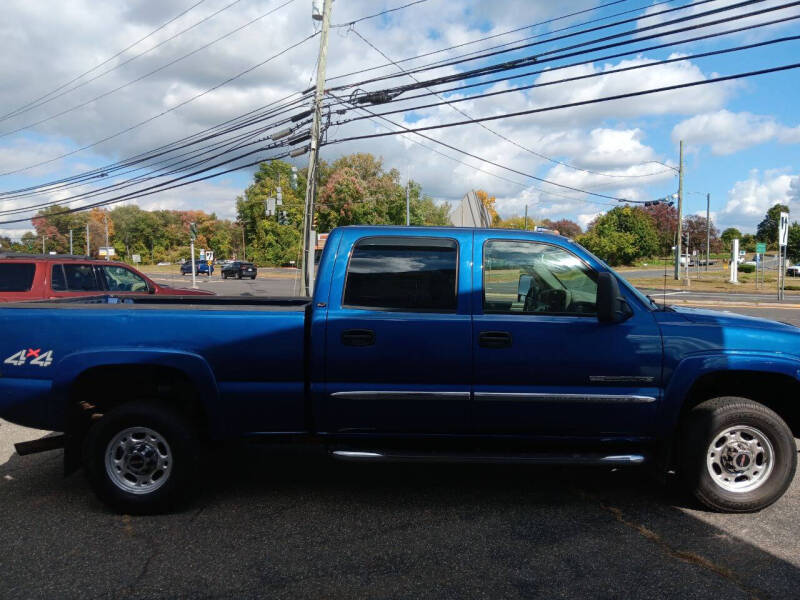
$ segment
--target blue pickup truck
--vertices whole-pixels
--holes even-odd
[[[200,450],[216,440],[246,437],[315,444],[336,459],[347,461],[444,461],[617,466],[647,464],[661,470],[674,470],[703,504],[720,511],[756,511],[779,499],[793,479],[798,455],[793,436],[800,435],[800,329],[790,325],[724,313],[656,305],[578,244],[554,234],[492,229],[367,227],[336,228],[330,235],[320,261],[313,298],[193,297],[101,297],[4,305],[0,310],[0,417],[19,424],[62,433],[17,446],[20,454],[63,446],[66,472],[83,466],[98,497],[119,511],[139,513],[163,512],[186,500],[198,477]]]

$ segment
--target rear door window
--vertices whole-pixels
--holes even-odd
[[[51,287],[53,291],[66,291],[66,280],[65,280],[63,268],[61,264],[56,264],[52,266],[51,273]]]
[[[97,277],[93,265],[83,264],[64,264],[63,267],[66,283],[67,290],[72,291],[101,291],[102,287]]]
[[[35,273],[35,263],[0,263],[0,292],[22,292],[31,290]]]
[[[348,268],[343,303],[348,306],[378,310],[454,312],[457,306],[456,277],[458,258],[457,242],[451,239],[415,237],[371,237],[359,240],[354,247]]]

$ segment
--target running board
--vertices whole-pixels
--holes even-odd
[[[335,450],[330,453],[334,459],[350,462],[414,462],[437,463],[516,464],[567,465],[609,465],[613,466],[636,465],[644,463],[646,459],[644,455],[634,454],[614,455],[592,454],[474,454],[462,453],[458,454],[446,453],[404,453],[368,451]]]

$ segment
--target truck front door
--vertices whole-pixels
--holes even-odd
[[[444,434],[466,431],[470,425],[471,319],[469,306],[471,231],[452,231],[445,237],[436,237],[427,232],[398,235],[366,235],[358,230],[346,230],[339,247],[351,250],[337,255],[329,302],[325,346],[325,382],[318,413],[320,430],[335,433],[419,433]]]
[[[506,240],[487,233],[476,233],[473,253],[475,286],[483,291],[474,298],[475,427],[482,433],[537,434],[548,436],[588,436],[611,437],[649,434],[659,400],[662,348],[659,331],[651,312],[630,296],[633,315],[622,323],[599,323],[596,314],[597,270],[563,244],[517,238],[509,231]]]

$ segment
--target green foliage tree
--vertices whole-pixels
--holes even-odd
[[[740,239],[739,249],[748,252],[755,252],[757,240],[756,236],[749,234],[743,234]]]
[[[725,251],[730,251],[733,238],[734,239],[742,239],[742,233],[736,228],[731,227],[724,230],[720,237]]]
[[[787,257],[794,263],[800,261],[800,224],[793,222],[790,226],[788,231],[787,248]]]
[[[757,225],[756,240],[766,242],[771,245],[777,245],[780,214],[782,212],[789,212],[788,206],[779,203],[769,208],[763,220]]]
[[[633,208],[626,206],[614,208],[597,218],[591,225],[589,231],[577,240],[584,246],[612,265],[629,264],[639,258],[653,256],[658,250],[659,245],[657,232],[654,225],[652,217],[641,208]]]

